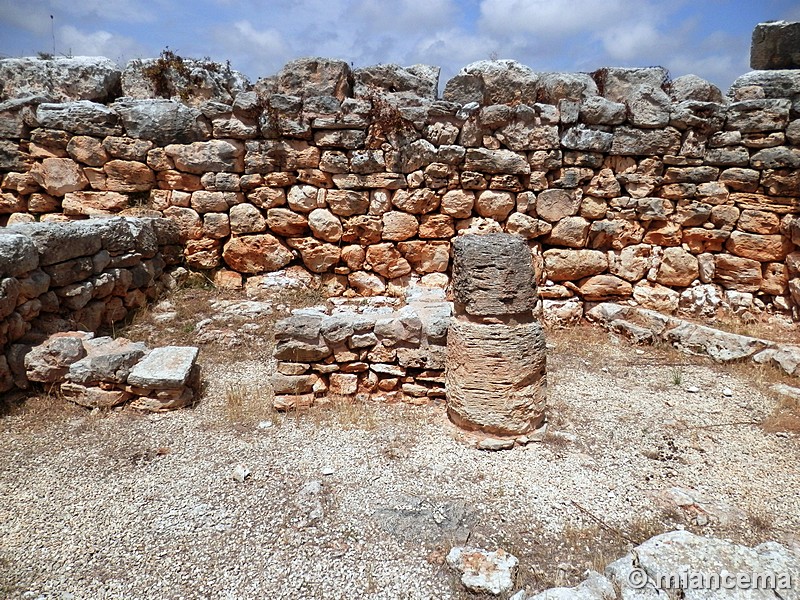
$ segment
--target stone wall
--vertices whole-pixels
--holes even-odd
[[[157,296],[170,281],[164,270],[168,265],[179,263],[182,259],[178,229],[173,222],[165,219],[105,218],[66,223],[44,223],[22,224],[0,230],[0,392],[29,387],[24,360],[33,347],[43,342],[50,334],[76,330],[92,332],[122,320]]]
[[[406,68],[383,65],[353,71],[342,61],[302,58],[255,85],[205,65],[194,65],[191,80],[165,62],[135,61],[112,77],[107,62],[82,59],[72,76],[83,85],[75,92],[54,75],[64,61],[0,60],[0,79],[6,82],[0,106],[1,223],[84,219],[93,215],[140,213],[162,215],[179,224],[187,265],[212,271],[220,284],[236,287],[267,272],[293,267],[313,271],[329,296],[398,293],[415,277],[430,285],[447,286],[453,236],[472,231],[517,233],[528,238],[546,311],[579,318],[583,301],[627,300],[670,313],[679,307],[711,313],[722,302],[742,311],[774,310],[797,315],[800,302],[800,70],[755,71],[739,77],[727,95],[692,74],[671,80],[664,69],[602,69],[592,74],[537,73],[514,61],[483,61],[464,67],[437,98],[438,69],[418,65]],[[154,63],[161,79],[147,80]],[[159,91],[168,98],[147,99]]]
[[[276,323],[276,347],[277,373],[270,379],[275,392],[274,407],[280,410],[306,408],[318,403],[372,399],[384,402],[426,403],[431,399],[445,399],[444,376],[447,332],[453,304],[444,301],[443,295],[430,292],[427,296],[402,305],[398,298],[371,298],[361,303],[341,298],[332,300],[332,308],[296,309],[293,315]]]

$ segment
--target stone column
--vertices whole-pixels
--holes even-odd
[[[546,399],[546,351],[543,327],[534,313],[538,300],[530,251],[523,237],[507,234],[465,235],[454,240],[453,279],[455,302],[455,315],[451,320],[447,338],[446,379],[447,408],[450,419],[461,428],[499,435],[521,435],[538,427],[543,422]]]

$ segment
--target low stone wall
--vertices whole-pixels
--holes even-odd
[[[277,373],[270,379],[276,395],[273,406],[281,410],[304,408],[316,403],[373,399],[384,402],[426,403],[433,398],[445,400],[444,375],[447,331],[453,307],[431,291],[432,297],[412,301],[405,305],[395,298],[372,298],[358,303],[336,298],[330,302],[332,308],[321,307],[295,310],[291,316],[278,322],[275,327],[277,344],[273,355],[278,360]]]
[[[46,223],[24,224],[0,230],[0,392],[28,387],[24,357],[52,333],[77,330],[92,332],[120,321],[159,295],[171,279],[163,272],[166,266],[180,263],[182,256],[178,230],[173,222],[165,219],[141,219],[109,218],[67,223]]]
[[[538,73],[514,61],[482,61],[468,66],[447,83],[439,99],[437,68],[380,66],[352,70],[343,60],[301,59],[253,85],[199,64],[192,67],[206,78],[186,87],[168,63],[134,61],[114,79],[105,60],[94,66],[82,58],[84,88],[72,94],[59,77],[37,78],[37,62],[0,61],[6,82],[0,106],[1,223],[32,219],[69,220],[148,209],[179,224],[188,266],[210,270],[220,284],[237,288],[246,279],[293,266],[318,274],[328,295],[384,295],[407,286],[409,278],[434,278],[450,272],[450,240],[459,233],[504,231],[525,236],[532,250],[541,296],[563,311],[580,316],[583,301],[626,300],[668,313],[691,304],[694,286],[711,284],[726,303],[754,312],[766,309],[800,315],[800,70],[754,71],[739,77],[727,94],[691,74],[671,80],[664,68],[602,69],[592,74]],[[147,86],[147,74],[159,65],[162,86]],[[55,71],[67,67],[42,61]],[[152,98],[158,88],[167,98]]]

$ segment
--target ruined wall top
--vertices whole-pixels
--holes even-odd
[[[603,68],[591,73],[564,73],[538,72],[513,60],[483,60],[469,64],[445,84],[439,97],[439,67],[425,65],[402,66],[385,64],[353,69],[346,61],[317,57],[292,60],[277,73],[253,83],[231,67],[206,60],[184,59],[167,50],[158,58],[132,60],[122,69],[106,57],[15,58],[0,60],[0,106],[22,103],[31,104],[85,100],[107,104],[116,100],[171,99],[207,112],[215,110],[214,104],[243,105],[277,94],[304,99],[316,97],[342,102],[348,99],[370,98],[377,93],[398,106],[419,107],[439,101],[468,105],[474,102],[485,105],[519,102],[557,104],[563,100],[587,100],[595,97],[623,103],[641,86],[651,86],[658,96],[663,92],[672,102],[691,101],[722,103],[755,97],[797,99],[800,94],[800,77],[794,70],[800,68],[800,23],[779,22],[761,23],[754,29],[750,64],[756,70],[737,79],[725,95],[714,85],[694,75],[684,75],[671,81],[665,68]],[[763,92],[741,89],[757,85]]]

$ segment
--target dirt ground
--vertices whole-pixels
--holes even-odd
[[[278,414],[270,408],[271,324],[293,304],[317,300],[296,295],[243,305],[241,297],[190,288],[139,316],[130,327],[113,333],[152,343],[198,344],[205,388],[197,406],[170,413],[145,415],[126,408],[101,413],[70,405],[46,390],[34,390],[24,402],[8,400],[0,425],[0,597],[34,599],[311,598],[479,599],[463,590],[443,560],[453,544],[501,547],[520,558],[516,589],[537,590],[580,582],[589,568],[599,569],[654,534],[679,528],[753,545],[769,539],[800,548],[800,498],[798,494],[800,447],[798,407],[769,391],[774,382],[796,383],[763,366],[716,364],[666,348],[640,347],[588,325],[548,332],[549,429],[545,441],[496,453],[476,450],[467,437],[447,421],[442,403],[423,407],[365,404],[318,408],[296,414]]]

